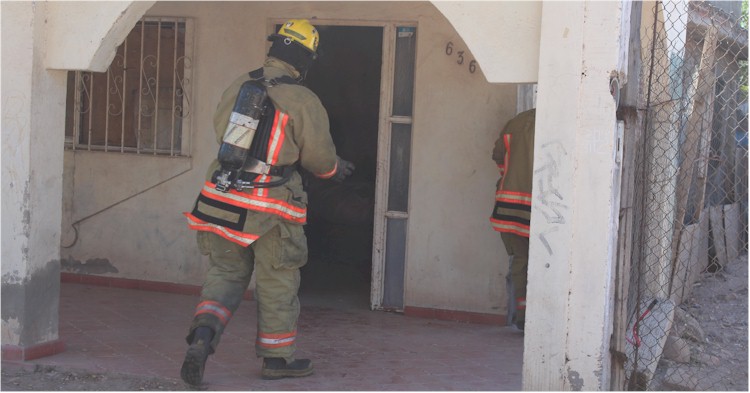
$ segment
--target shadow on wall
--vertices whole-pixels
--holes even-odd
[[[97,258],[89,259],[84,262],[70,258],[61,259],[61,271],[63,272],[79,274],[88,274],[99,275],[109,273],[119,273],[119,270],[115,266],[111,264],[110,260],[105,258]]]

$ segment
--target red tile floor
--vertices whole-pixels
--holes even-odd
[[[297,356],[313,358],[315,374],[307,378],[266,381],[260,379],[261,360],[254,356],[256,302],[244,301],[226,330],[216,354],[209,357],[204,376],[204,389],[226,391],[268,390],[277,391],[317,390],[322,391],[358,390],[367,391],[436,391],[453,390],[484,391],[521,390],[523,334],[511,327],[432,320],[368,310],[365,298],[355,302],[330,294],[302,294]],[[95,372],[112,372],[177,379],[186,346],[184,339],[197,301],[197,296],[64,283],[61,287],[59,335],[66,345],[64,353],[30,361],[29,363],[88,370]]]

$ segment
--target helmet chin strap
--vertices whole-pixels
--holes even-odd
[[[303,82],[306,78],[307,72],[308,74],[308,69],[304,69],[306,70],[300,71],[300,76],[297,78],[296,79],[299,83]]]

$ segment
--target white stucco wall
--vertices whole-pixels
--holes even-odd
[[[44,61],[47,67],[52,69],[85,70],[102,72],[107,69],[115,55],[115,49],[124,39],[143,13],[150,8],[154,1],[109,1],[105,2],[91,1],[72,1],[56,2],[47,3],[49,15],[55,16],[46,19],[47,28],[45,36],[47,42]]]
[[[456,59],[445,54],[444,49],[447,42],[452,40],[454,48],[466,48],[466,44],[440,14],[434,11],[429,19],[425,16],[420,21],[416,73],[415,115],[410,192],[409,238],[407,246],[406,304],[411,306],[491,313],[505,313],[507,298],[505,292],[505,274],[507,270],[507,257],[499,234],[491,229],[489,220],[494,204],[495,187],[498,176],[496,164],[491,158],[493,144],[505,122],[515,114],[516,85],[489,85],[479,73],[472,74],[455,64]]]
[[[611,356],[609,350],[612,326],[614,252],[619,214],[619,167],[616,162],[616,103],[609,91],[610,78],[624,73],[620,48],[629,38],[620,31],[623,2],[545,2],[543,8],[535,144],[534,183],[530,241],[528,299],[524,348],[523,390],[541,391],[578,390],[609,390]]]
[[[58,298],[47,295],[59,291],[59,225],[61,218],[62,167],[51,163],[62,162],[63,133],[50,130],[62,130],[61,125],[64,120],[65,73],[45,70],[42,60],[45,46],[45,3],[19,2],[1,2],[3,44],[2,49],[2,309],[2,345],[30,345],[57,339]]]
[[[15,140],[10,138],[8,133],[2,140],[2,180],[3,188],[2,203],[3,230],[2,265],[3,276],[14,271],[19,282],[26,274],[26,265],[24,250],[28,246],[25,231],[21,225],[25,209],[17,208],[25,205],[25,191],[29,169],[29,153],[27,149],[17,149],[16,146],[28,146],[29,142],[30,94],[32,90],[32,76],[30,70],[31,59],[33,58],[33,10],[29,7],[23,7],[17,4],[5,3],[2,8],[3,33],[9,34],[13,19],[17,21],[20,28],[26,28],[17,32],[17,38],[3,43],[2,70],[28,70],[28,72],[2,72],[2,129],[14,128],[18,130]],[[10,242],[20,237],[21,241],[15,245]]]
[[[487,82],[479,69],[473,74],[468,71],[468,63],[457,65],[455,56],[445,55],[445,46],[449,41],[470,60],[471,53],[448,21],[431,3],[251,2],[158,2],[147,15],[194,17],[195,45],[192,73],[193,86],[192,159],[150,158],[147,163],[136,157],[84,152],[68,153],[68,161],[75,159],[74,181],[70,183],[75,208],[67,223],[87,218],[80,224],[76,244],[62,253],[81,263],[99,261],[118,270],[100,273],[125,278],[195,284],[201,284],[206,262],[198,253],[193,232],[188,230],[182,212],[190,209],[205,175],[205,168],[215,156],[217,148],[211,122],[213,111],[224,88],[238,75],[260,65],[265,55],[268,18],[315,17],[324,20],[394,20],[418,23],[414,119],[406,293],[405,304],[411,306],[504,314],[506,301],[504,275],[507,268],[507,257],[498,234],[491,230],[488,220],[493,204],[497,169],[491,158],[492,145],[501,126],[515,113],[516,85],[494,85]],[[63,226],[63,236],[67,245],[75,238],[72,228]],[[104,171],[106,167],[114,162],[125,171]],[[109,178],[124,182],[119,185],[111,185]],[[187,172],[161,184],[157,184],[186,170]],[[157,175],[144,176],[146,171]]]
[[[28,72],[12,74],[6,71],[2,73],[2,129],[15,128],[15,134],[4,133],[2,140],[2,213],[2,274],[4,283],[21,284],[31,266],[27,265],[28,235],[23,223],[27,220],[24,216],[28,209],[24,200],[28,182],[29,166],[29,152],[25,149],[16,149],[15,145],[29,146],[29,134],[30,98],[32,74]],[[1,5],[3,35],[9,34],[13,19],[21,30],[16,32],[17,39],[2,45],[2,69],[29,70],[30,60],[33,56],[33,10],[29,7],[6,3]],[[2,342],[19,344],[21,323],[18,316],[2,319]],[[18,53],[18,56],[10,56],[9,53]]]
[[[467,42],[469,47],[480,63],[484,64],[485,77],[491,83],[535,83],[538,78],[540,28],[542,1],[435,1],[433,5],[440,10]]]

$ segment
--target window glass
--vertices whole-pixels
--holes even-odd
[[[390,159],[389,184],[388,195],[388,211],[394,211],[407,212],[408,206],[409,179],[410,165],[411,141],[411,125],[407,124],[392,124]]]
[[[395,59],[395,70],[393,92],[393,116],[412,116],[412,111],[415,55],[416,43],[416,27],[397,27]]]

